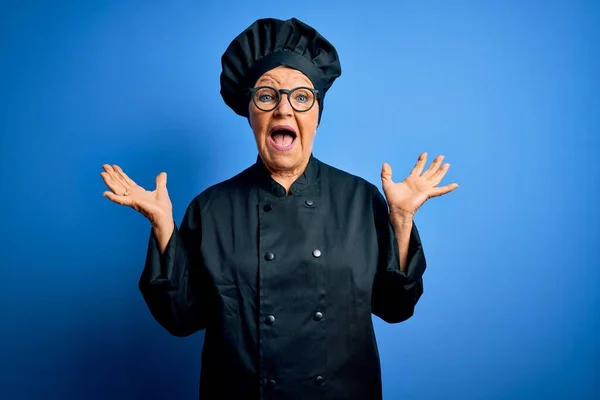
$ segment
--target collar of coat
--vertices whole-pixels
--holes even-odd
[[[320,166],[321,162],[317,159],[311,153],[307,167],[303,173],[291,186],[289,195],[292,196],[297,195],[308,190],[318,182],[321,169]],[[275,181],[271,176],[269,171],[264,164],[259,154],[256,161],[256,162],[252,168],[258,184],[265,190],[277,197],[285,197],[286,193],[284,187]]]

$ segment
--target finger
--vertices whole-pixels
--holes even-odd
[[[120,192],[125,191],[128,185],[125,183],[113,166],[108,164],[104,164],[103,167],[105,171],[105,175],[109,177],[110,181],[113,186],[111,189],[115,192]]]
[[[166,189],[167,181],[167,174],[164,172],[160,172],[156,177],[156,189]]]
[[[112,166],[114,173],[114,177],[116,181],[122,184],[124,188],[126,188],[130,187],[130,185],[124,177],[119,171],[121,169],[117,166],[119,165],[112,165]]]
[[[114,179],[114,175],[110,175],[110,174],[106,172],[105,172],[100,173],[100,174],[104,181],[106,185],[112,192],[116,193],[120,193],[124,192],[123,185],[119,182]]]
[[[162,172],[157,175],[156,180],[156,194],[158,199],[162,199],[166,196],[168,199],[168,191],[166,186],[167,184],[167,174],[164,172]]]
[[[438,155],[423,175],[423,177],[430,178],[439,168],[444,158],[444,156],[442,155]]]
[[[131,197],[118,195],[114,193],[109,191],[106,191],[102,194],[110,200],[118,204],[126,206],[132,206],[134,201],[130,198]]]
[[[419,156],[417,161],[411,172],[411,175],[417,175],[417,176],[421,175],[427,159],[427,152],[422,152]]]
[[[391,165],[387,164],[389,163],[385,163],[382,165],[381,176],[382,182],[388,182],[386,181],[392,182],[392,170]]]
[[[137,184],[125,173],[124,172],[118,165],[115,165],[114,168],[119,176],[129,185],[132,186],[136,186]]]
[[[114,177],[117,175],[117,174],[113,166],[109,164],[103,164],[102,166],[105,171],[106,172],[110,175]]]
[[[444,163],[430,178],[432,186],[437,186],[441,181],[444,177],[448,171],[449,167],[450,169],[450,164],[448,163]]]
[[[453,183],[445,186],[433,188],[431,192],[430,193],[430,198],[435,197],[441,196],[453,191],[457,188],[459,187],[457,183]]]

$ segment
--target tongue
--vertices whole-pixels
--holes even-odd
[[[290,134],[283,132],[275,132],[272,136],[273,139],[276,144],[283,146],[288,146],[292,144],[293,140],[293,136]]]

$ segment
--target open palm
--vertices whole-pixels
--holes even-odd
[[[427,159],[427,153],[423,152],[419,157],[413,169],[403,182],[394,183],[392,180],[392,170],[390,165],[386,163],[383,165],[381,175],[383,190],[389,206],[391,213],[407,213],[413,215],[428,199],[446,194],[456,189],[459,184],[453,183],[445,186],[437,187],[447,172],[450,166],[448,163],[441,165],[444,158],[442,155],[436,157],[427,170],[423,172]]]
[[[103,165],[104,172],[101,173],[102,178],[110,191],[106,191],[102,194],[115,203],[133,208],[145,216],[154,225],[166,218],[172,218],[172,204],[167,191],[167,174],[163,172],[157,175],[156,180],[156,189],[152,191],[146,190],[130,178],[123,171],[118,165],[110,165],[107,164]]]

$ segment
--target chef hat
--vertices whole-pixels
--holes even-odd
[[[257,20],[233,40],[226,50],[221,59],[222,71],[220,76],[221,94],[226,104],[240,116],[249,117],[248,109],[250,99],[246,90],[253,87],[260,76],[271,69],[281,66],[286,66],[299,70],[307,76],[318,91],[319,115],[319,122],[323,108],[323,102],[326,93],[333,83],[335,79],[341,75],[341,67],[336,49],[322,36],[314,29],[306,24],[294,18],[285,21],[271,18]]]

